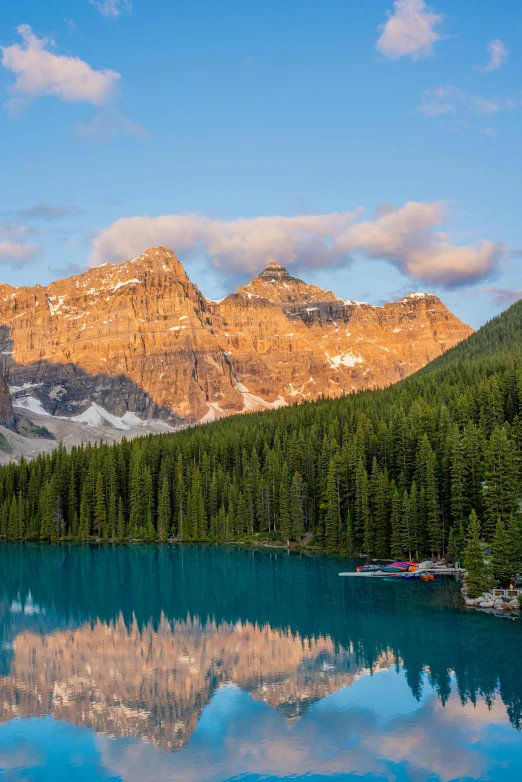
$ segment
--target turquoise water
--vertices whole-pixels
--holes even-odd
[[[354,565],[347,560],[227,547],[98,547],[1,544],[0,549],[0,779],[5,780],[182,780],[188,782],[232,780],[385,780],[389,782],[455,780],[516,780],[522,778],[522,709],[521,622],[464,610],[456,582],[427,583],[338,578],[338,572]]]

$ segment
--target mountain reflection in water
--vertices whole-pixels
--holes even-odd
[[[220,685],[229,682],[281,711],[289,719],[296,719],[306,711],[309,705],[353,682],[361,670],[353,653],[335,649],[331,638],[303,639],[291,633],[241,622],[234,624],[208,622],[202,625],[198,619],[170,623],[163,618],[155,631],[150,624],[140,629],[135,621],[128,629],[122,618],[113,623],[95,622],[70,631],[59,631],[49,635],[22,632],[16,637],[10,673],[0,683],[0,720],[9,720],[16,716],[50,716],[112,735],[141,737],[165,750],[182,747],[193,732],[202,711]],[[378,668],[391,665],[393,658],[384,654],[377,664]]]
[[[182,750],[184,774],[197,780],[206,762],[217,780],[258,770],[249,761],[229,763],[221,758],[222,769],[207,757],[217,732],[224,731],[221,753],[234,746],[248,728],[261,744],[268,741],[271,759],[278,750],[288,759],[275,764],[272,774],[346,774],[341,765],[349,763],[354,774],[388,774],[390,764],[415,764],[440,775],[419,779],[460,778],[436,767],[438,741],[450,752],[453,738],[460,734],[459,762],[470,779],[479,779],[485,768],[462,758],[463,742],[494,726],[511,724],[512,739],[521,752],[507,761],[522,763],[522,675],[519,662],[521,624],[465,610],[455,583],[422,584],[339,579],[340,561],[321,556],[313,557],[213,546],[159,547],[48,546],[4,544],[0,546],[0,723],[0,771],[10,768],[16,742],[9,731],[45,731],[46,718],[95,732],[97,747],[119,778],[134,779],[141,762],[172,779],[172,769],[157,751]],[[151,747],[140,750],[140,761],[117,769],[130,746],[117,744],[119,739],[142,739]],[[431,741],[425,737],[425,720],[431,721]],[[394,725],[392,738],[381,727]],[[423,767],[421,755],[432,760]],[[268,714],[277,714],[277,726]]]

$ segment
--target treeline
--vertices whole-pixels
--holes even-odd
[[[460,557],[466,544],[470,512],[477,514],[483,537],[491,543],[500,530],[517,550],[520,544],[520,500],[522,481],[522,356],[518,348],[516,354],[458,360],[381,391],[368,392],[263,413],[238,416],[174,434],[151,436],[114,445],[76,447],[69,453],[62,447],[29,463],[13,464],[0,468],[0,535],[8,539],[79,540],[83,539],[165,541],[171,535],[182,541],[231,540],[266,534],[287,541],[308,541],[330,552],[363,552],[372,557],[416,557],[449,553]]]

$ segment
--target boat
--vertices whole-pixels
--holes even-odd
[[[360,573],[369,572],[376,572],[382,570],[381,566],[369,564],[364,564],[366,565],[356,566],[356,572],[362,572]]]
[[[385,566],[381,568],[382,571],[391,573],[410,572],[414,571],[417,567],[417,563],[409,561],[398,561]]]

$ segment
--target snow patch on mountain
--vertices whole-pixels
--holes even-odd
[[[346,353],[342,353],[338,355],[332,356],[325,352],[325,354],[331,363],[332,368],[337,368],[342,365],[348,367],[353,367],[357,364],[363,363],[363,358],[359,355],[355,355],[350,352]]]
[[[43,407],[40,401],[35,397],[30,395],[13,400],[13,406],[18,408],[25,409],[43,416],[52,416]]]

